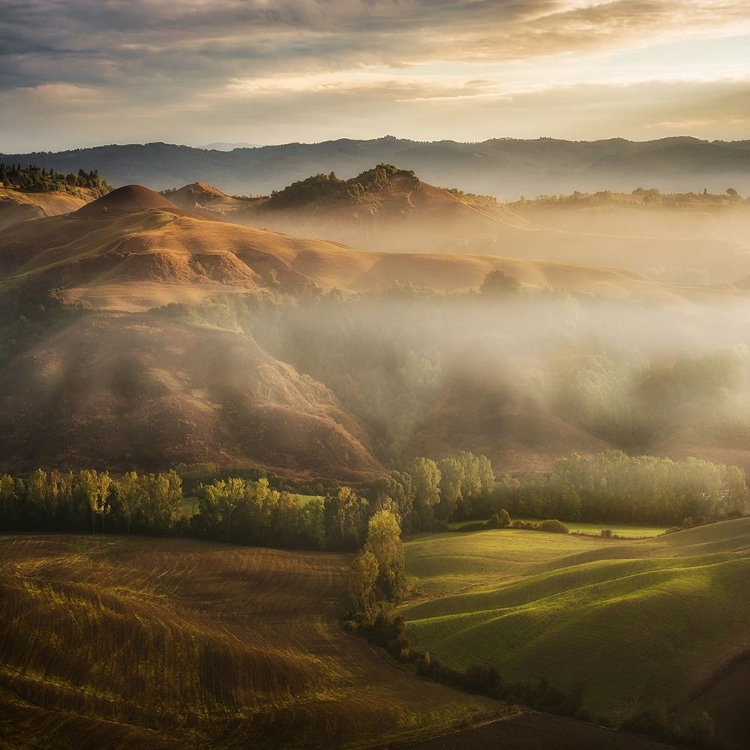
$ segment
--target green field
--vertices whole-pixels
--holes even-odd
[[[536,679],[543,675],[561,686],[585,685],[584,703],[590,710],[618,717],[630,715],[659,698],[671,706],[686,698],[732,657],[747,648],[750,626],[750,519],[739,519],[645,540],[624,541],[516,530],[487,531],[467,534],[449,533],[420,538],[406,544],[408,572],[421,583],[425,596],[403,608],[409,637],[414,648],[427,649],[447,664],[461,669],[473,663],[490,663],[507,679]]]

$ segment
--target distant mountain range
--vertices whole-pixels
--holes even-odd
[[[668,192],[722,192],[731,187],[746,195],[750,190],[750,141],[710,142],[684,136],[643,142],[614,139],[591,142],[586,141],[494,139],[480,143],[438,142],[419,142],[389,137],[364,141],[344,139],[314,144],[296,143],[225,151],[204,149],[161,143],[104,146],[56,153],[0,154],[0,162],[32,164],[65,172],[97,169],[115,186],[137,183],[159,190],[199,181],[210,183],[231,194],[266,194],[316,173],[336,172],[340,177],[351,177],[379,162],[395,164],[402,169],[413,169],[428,183],[506,199],[547,194],[609,190],[630,191],[638,187],[655,187]]]

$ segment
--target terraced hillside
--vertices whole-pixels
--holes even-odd
[[[750,627],[750,519],[738,519],[642,541],[619,541],[514,530],[489,531],[471,535],[445,534],[414,540],[407,545],[408,570],[422,581],[427,597],[405,608],[408,635],[414,646],[429,651],[450,665],[461,669],[473,663],[491,663],[508,679],[536,679],[542,674],[561,686],[585,685],[584,704],[592,711],[621,718],[632,715],[660,698],[674,708],[693,698],[723,666],[748,648]],[[735,715],[749,695],[741,690],[732,697]]]
[[[0,539],[0,741],[3,748],[161,748],[368,746],[393,738],[438,731],[464,717],[495,709],[497,704],[412,677],[387,664],[360,639],[343,633],[339,619],[345,607],[345,556],[279,552],[186,541],[45,536]]]

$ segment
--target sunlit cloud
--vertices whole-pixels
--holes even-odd
[[[199,144],[220,138],[258,141],[286,137],[303,140],[342,136],[359,137],[396,131],[422,139],[452,137],[459,140],[480,135],[539,134],[536,123],[524,122],[522,97],[535,96],[552,107],[556,89],[570,96],[569,86],[591,86],[608,102],[607,86],[661,84],[660,95],[672,84],[681,107],[687,91],[706,93],[700,84],[750,79],[750,21],[745,0],[708,1],[622,0],[591,2],[557,0],[282,0],[190,0],[169,4],[148,0],[5,0],[0,18],[0,89],[30,108],[14,107],[5,115],[3,148],[61,147],[113,140],[172,140],[178,132],[187,142]],[[629,137],[652,138],[663,122],[692,124],[704,134],[714,127],[717,137],[741,130],[736,113],[651,117],[663,103],[627,94],[628,105],[635,108],[626,121]],[[581,126],[580,92],[565,104],[566,111],[548,110],[544,116],[549,128],[568,122],[567,138],[592,137],[594,133],[616,134],[622,115],[598,118]],[[80,117],[88,126],[79,128],[72,112],[53,133],[32,102],[50,100],[66,86],[89,97]],[[436,121],[434,107],[443,103],[467,111],[468,124],[447,116]],[[334,100],[340,121],[328,118],[327,127],[307,127],[322,121]],[[187,111],[193,115],[192,126],[176,119]],[[153,115],[149,128],[142,127],[143,112]],[[343,97],[350,99],[351,108],[337,106]]]

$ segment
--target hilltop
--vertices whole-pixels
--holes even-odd
[[[411,171],[382,163],[347,180],[330,173],[314,175],[264,197],[232,197],[213,186],[197,183],[163,193],[179,206],[245,226],[262,227],[303,237],[330,240],[371,251],[398,253],[438,253],[452,256],[487,255],[621,268],[679,284],[741,283],[750,273],[750,254],[747,238],[750,227],[750,205],[738,196],[703,194],[663,194],[653,189],[639,189],[625,195],[606,191],[594,194],[577,193],[502,204],[493,198],[429,185]]]
[[[635,142],[619,139],[574,142],[547,138],[528,140],[498,138],[478,143],[462,143],[451,141],[423,142],[388,137],[364,141],[345,139],[314,144],[292,144],[236,149],[226,152],[160,143],[103,146],[66,152],[0,155],[2,162],[24,161],[60,171],[99,169],[115,186],[136,183],[160,190],[197,181],[219,186],[235,195],[265,194],[317,173],[332,172],[349,178],[378,163],[398,164],[415,172],[428,183],[504,198],[579,191],[619,190],[629,192],[638,187],[653,187],[672,192],[703,191],[719,193],[732,186],[744,194],[749,193],[750,142],[709,142],[687,137]]]

